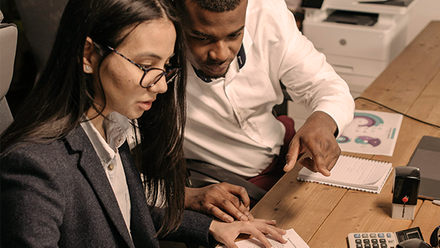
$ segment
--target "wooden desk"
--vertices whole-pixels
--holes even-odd
[[[392,183],[392,176],[389,177],[380,194],[368,193],[311,183],[297,181],[297,176],[300,166],[296,166],[293,170],[285,175],[250,212],[257,218],[273,219],[277,220],[277,226],[285,229],[294,228],[299,235],[313,248],[317,247],[334,248],[348,247],[346,239],[348,233],[377,231],[392,232],[398,231],[412,227],[420,227],[425,240],[429,240],[429,236],[436,226],[440,225],[440,206],[434,205],[432,201],[419,199],[416,209],[416,216],[414,220],[400,220],[391,218]],[[436,125],[440,125],[440,21],[434,21],[429,24],[416,38],[365,91],[361,96],[375,101],[400,112]],[[393,157],[344,153],[350,155],[372,159],[392,162],[394,167],[399,166],[406,166],[415,148],[423,135],[440,137],[440,128],[431,126],[404,116]],[[386,108],[366,100],[358,99],[356,103],[356,109],[363,110],[374,110],[392,112]]]

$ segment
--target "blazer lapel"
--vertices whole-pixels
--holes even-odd
[[[128,188],[129,188],[131,204],[131,228],[130,226],[133,241],[136,247],[159,247],[159,243],[157,238],[153,238],[156,234],[156,230],[152,221],[144,190],[142,186],[141,178],[138,170],[133,161],[127,142],[125,142],[119,149],[122,162],[124,165],[124,171],[126,175]]]
[[[118,231],[129,247],[135,247],[127,228],[115,196],[104,170],[98,157],[88,137],[81,127],[79,126],[66,136],[66,140],[72,149],[74,151],[82,153],[78,162],[78,166],[83,172],[85,177],[89,182],[92,188],[94,189],[96,196],[102,204],[103,211],[106,212]]]

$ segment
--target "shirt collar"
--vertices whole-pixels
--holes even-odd
[[[241,47],[237,55],[237,59],[239,70],[245,65],[246,59],[246,55],[243,43],[242,43]]]
[[[204,77],[201,72],[201,71],[197,69],[192,65],[193,68],[195,73],[199,79],[200,79],[206,83],[208,83],[212,82],[212,79],[207,77]]]
[[[123,116],[116,112],[111,112],[104,120],[103,125],[106,132],[107,141],[103,138],[88,118],[84,116],[85,121],[80,124],[86,133],[90,140],[97,154],[103,163],[109,163],[114,157],[118,151],[118,149],[126,140],[130,130],[131,126],[128,117]]]

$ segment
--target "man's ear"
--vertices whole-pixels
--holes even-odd
[[[94,45],[92,39],[89,37],[87,37],[85,42],[83,58],[83,70],[84,72],[89,74],[93,73],[92,60],[92,54],[94,49]]]

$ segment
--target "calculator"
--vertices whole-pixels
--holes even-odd
[[[349,248],[395,248],[398,243],[398,241],[395,233],[389,232],[364,232],[360,233],[352,233],[348,234],[348,238]]]
[[[418,226],[414,228],[408,229],[396,232],[369,232],[349,233],[347,237],[348,241],[349,248],[395,248],[397,244],[405,240],[416,238],[423,240],[422,235]]]

